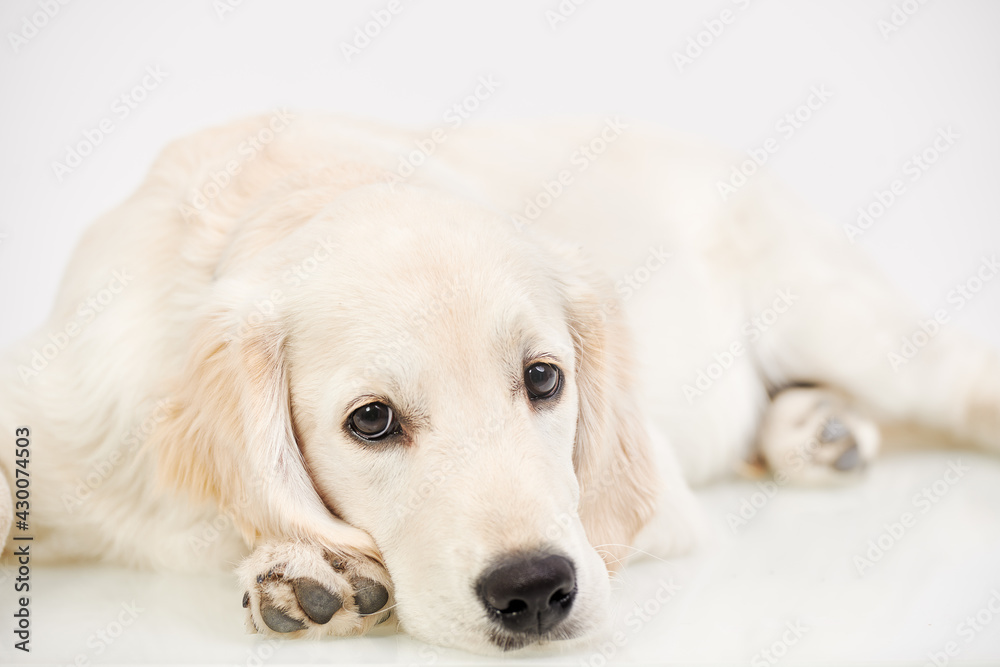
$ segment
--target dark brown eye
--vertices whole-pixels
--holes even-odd
[[[348,425],[352,432],[364,439],[373,441],[381,439],[398,431],[399,425],[392,408],[382,402],[375,402],[363,406],[355,410],[348,419]]]
[[[561,374],[558,368],[550,364],[539,362],[526,367],[524,374],[524,380],[529,396],[532,400],[553,398],[561,387]]]

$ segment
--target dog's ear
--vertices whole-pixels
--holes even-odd
[[[634,538],[653,516],[659,484],[648,434],[633,395],[631,343],[618,300],[608,279],[594,270],[575,253],[570,259],[570,276],[565,279],[566,314],[575,349],[579,410],[574,456],[574,465],[580,486],[579,514],[591,544],[598,548],[610,568],[619,565],[629,553]]]
[[[334,517],[317,493],[294,435],[284,351],[285,339],[281,322],[274,319],[251,325],[244,322],[234,327],[232,309],[209,316],[192,344],[192,353],[167,402],[167,416],[144,443],[145,452],[155,460],[160,482],[170,488],[189,492],[197,500],[212,502],[230,516],[249,544],[268,538],[304,538],[334,550],[349,545],[378,559],[377,551],[367,536]]]

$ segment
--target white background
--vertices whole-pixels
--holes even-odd
[[[70,1],[15,53],[8,36],[40,9],[35,1],[5,1],[0,11],[0,80],[4,101],[0,111],[0,225],[1,345],[41,324],[74,243],[89,222],[130,194],[166,141],[205,126],[283,106],[296,110],[330,110],[412,124],[439,124],[447,109],[473,91],[478,77],[492,74],[502,85],[474,115],[487,118],[614,112],[696,133],[737,148],[754,148],[775,134],[774,123],[806,100],[811,86],[824,84],[834,95],[772,158],[769,165],[837,224],[853,222],[858,208],[900,175],[906,159],[930,145],[938,128],[951,126],[961,138],[858,240],[928,313],[947,303],[946,294],[973,273],[982,256],[1000,250],[999,190],[1000,104],[1000,5],[987,1],[928,2],[899,29],[883,38],[877,23],[892,16],[892,1],[808,2],[756,0],[743,9],[736,2],[586,2],[553,29],[546,16],[559,2],[407,2],[361,53],[348,63],[339,46],[389,2],[244,2],[230,12],[219,12],[213,0],[158,2]],[[1000,280],[955,315],[961,325],[1000,343]],[[114,118],[115,130],[60,183],[52,167],[104,117]],[[672,57],[726,8],[736,17],[693,63],[679,71]],[[123,121],[112,113],[112,103],[142,81],[146,67],[158,67],[168,75]]]
[[[166,141],[205,126],[273,109],[329,110],[411,124],[440,124],[447,109],[473,91],[479,76],[493,75],[501,86],[475,113],[475,119],[615,112],[698,134],[746,150],[776,135],[775,122],[805,101],[812,86],[825,86],[834,96],[772,157],[768,164],[837,225],[848,223],[901,173],[905,161],[931,144],[939,128],[951,127],[960,137],[858,240],[926,313],[948,306],[954,322],[1000,345],[1000,280],[988,281],[973,301],[956,313],[946,295],[973,274],[982,259],[1000,251],[1000,38],[1000,3],[986,1],[906,2],[918,10],[897,30],[885,37],[877,25],[894,11],[890,0],[657,2],[590,0],[553,28],[545,12],[557,10],[560,2],[408,2],[350,63],[340,49],[387,2],[246,1],[222,16],[213,0],[138,2],[76,0],[63,7],[16,51],[9,39],[40,11],[38,1],[5,1],[0,7],[0,185],[0,344],[5,345],[43,323],[74,244],[91,220],[129,195]],[[912,604],[871,619],[872,607],[858,610],[859,626],[812,636],[812,659],[920,660],[948,637],[965,610],[974,611],[989,583],[968,578],[995,570],[996,539],[989,551],[964,534],[948,538],[980,555],[976,564],[964,569],[961,549]],[[773,541],[766,532],[752,540],[757,556],[721,570],[742,583],[740,608],[719,593],[727,588],[716,560],[709,592],[672,614],[673,656],[748,663],[759,635],[733,636],[768,609],[766,599],[788,599],[802,582],[758,555]],[[784,530],[805,512],[856,512],[849,521],[872,514],[862,499],[875,497],[871,479],[861,490],[781,498],[772,520],[790,511]],[[103,118],[114,118],[114,130],[61,182],[52,167]],[[939,475],[945,460],[930,458],[900,472],[890,461],[883,470],[903,496]],[[147,67],[160,68],[168,76],[123,120],[111,111],[116,99],[140,83]],[[735,18],[681,71],[673,58],[726,8]],[[854,604],[866,605],[904,591],[927,572],[918,568],[889,582],[863,584]],[[997,498],[978,480],[953,501],[954,522]],[[985,660],[1000,657],[1000,620],[961,654]],[[867,532],[840,527],[850,554],[879,532],[878,521],[897,517],[902,506],[872,516]],[[753,487],[733,486],[704,494],[719,519]],[[377,659],[428,660],[417,648],[390,650],[376,643]],[[819,558],[824,547],[804,551],[785,547],[781,561],[795,573],[794,554]],[[88,635],[84,623],[66,650],[51,659],[71,660]],[[302,660],[334,655],[315,645],[293,656]],[[651,642],[632,657],[656,660],[659,649]],[[980,461],[981,472],[998,480],[994,462]],[[200,654],[207,661],[231,658],[222,650]],[[929,532],[914,553],[938,543]],[[70,598],[52,596],[50,605],[71,604]],[[706,607],[715,594],[725,611]],[[374,645],[354,643],[356,657]],[[183,656],[183,645],[159,656]],[[113,593],[108,619],[121,602]],[[984,520],[996,524],[996,505]],[[824,575],[807,569],[813,584]],[[243,651],[237,631],[232,645]]]

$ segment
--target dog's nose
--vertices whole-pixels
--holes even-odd
[[[576,583],[573,563],[565,557],[556,555],[540,556],[520,556],[509,559],[490,569],[480,578],[479,591],[488,612],[498,619],[505,629],[515,632],[541,635],[555,627],[568,615],[576,593]]]

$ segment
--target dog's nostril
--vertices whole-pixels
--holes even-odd
[[[524,601],[516,599],[511,601],[505,608],[496,610],[501,614],[515,614],[520,613],[526,610],[528,606]]]
[[[572,562],[563,556],[550,555],[546,556],[521,556],[513,557],[490,569],[480,578],[479,592],[487,611],[508,630],[520,633],[543,634],[558,625],[568,614],[576,592],[575,571]]]
[[[549,601],[549,605],[562,604],[566,604],[571,600],[573,595],[573,591],[565,592],[559,591],[553,595]]]

